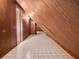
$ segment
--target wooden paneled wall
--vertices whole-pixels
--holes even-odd
[[[69,52],[76,57],[79,58],[79,0],[20,0],[22,1],[17,0],[18,2],[26,12],[28,16],[29,14],[31,18],[37,23],[38,23],[38,24],[42,29],[44,31],[50,36],[53,38],[51,39],[53,39],[63,47]]]
[[[25,14],[24,13],[23,22],[23,32],[24,30],[23,34],[25,34],[23,36],[26,36],[32,34],[36,34],[37,30],[37,26],[35,22]],[[25,37],[25,38],[26,38],[27,37]]]
[[[35,26],[36,28],[35,21],[34,23],[32,19],[31,21],[31,28],[30,26],[31,30],[31,34],[35,34],[36,31],[34,30],[36,29]]]
[[[24,40],[30,35],[29,30],[29,25],[24,19],[23,22],[23,40]]]
[[[37,25],[37,31],[42,31],[42,30],[38,24]]]
[[[0,59],[1,59],[2,55],[3,56],[14,47],[15,47],[17,42],[15,41],[17,41],[16,38],[16,8],[15,10],[16,7],[14,2],[16,1],[14,0],[0,0]]]

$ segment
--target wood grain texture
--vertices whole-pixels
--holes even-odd
[[[14,47],[15,47],[17,42],[15,41],[17,41],[16,38],[16,7],[13,1],[14,0],[0,0],[0,59],[1,59],[2,55],[3,56]]]
[[[25,40],[29,35],[29,25],[24,19],[23,21],[23,40]]]
[[[62,1],[58,0],[22,0],[21,2],[18,0],[18,3],[22,6],[25,11],[26,11],[27,15],[31,15],[30,16],[37,24],[38,22],[38,24],[42,29],[44,31],[50,36],[57,42],[69,51],[74,55],[79,58],[79,0],[60,0]]]

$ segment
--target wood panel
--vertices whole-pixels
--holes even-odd
[[[79,23],[79,0],[60,0],[62,1],[58,0],[23,0],[21,1],[17,0],[18,2],[23,8],[26,12],[27,14],[28,15],[41,27],[43,31],[44,31],[50,36],[63,47],[73,55],[78,58],[79,58],[79,25],[78,27]]]
[[[42,31],[42,29],[40,28],[38,24],[37,25],[37,31]]]
[[[35,34],[35,26],[36,28],[35,23],[32,19],[31,21],[31,34]]]
[[[2,55],[3,56],[14,47],[16,46],[16,40],[17,42],[16,37],[16,9],[14,8],[16,8],[15,4],[13,0],[0,0],[0,59],[1,59]]]
[[[25,13],[26,14],[22,14],[24,15],[23,18],[23,24],[25,24],[23,27],[24,32],[22,33],[26,33],[23,35],[26,36],[28,32],[28,36],[30,34],[36,34],[37,30],[37,24]]]
[[[29,32],[29,23],[27,23],[24,19],[23,21],[23,40],[24,40],[30,35]]]

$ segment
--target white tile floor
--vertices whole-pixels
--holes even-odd
[[[40,32],[36,35],[31,35],[24,41],[16,47],[10,51],[7,55],[6,55],[1,59],[75,59],[71,56],[57,44],[52,40],[50,40],[52,39],[45,34],[46,33]]]

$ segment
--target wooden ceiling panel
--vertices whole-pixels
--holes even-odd
[[[78,2],[75,1],[77,0],[60,0],[62,1],[58,0],[23,0],[23,2],[18,3],[23,7],[27,15],[31,17],[34,21],[38,23],[38,24],[42,29],[44,31],[50,36],[57,42],[71,53],[77,57],[79,57],[79,46],[78,48],[79,44],[79,25],[78,27],[79,23],[79,6]],[[19,2],[19,0],[17,1]]]

